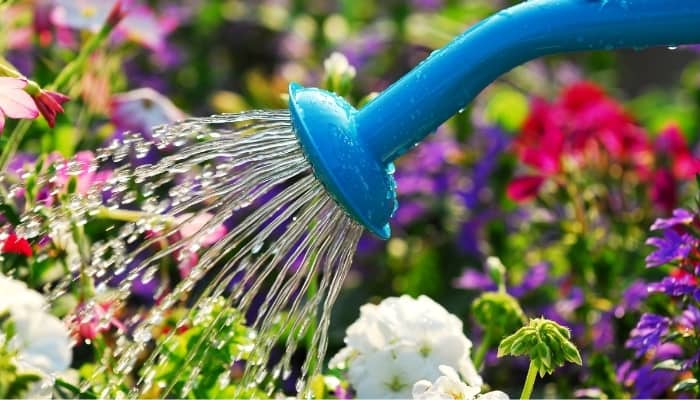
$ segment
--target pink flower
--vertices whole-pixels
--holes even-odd
[[[75,176],[77,181],[76,192],[82,194],[86,194],[91,187],[97,184],[103,183],[107,181],[111,175],[111,171],[96,171],[94,165],[95,155],[90,151],[80,151],[70,160],[66,160],[57,163],[57,171],[55,175],[55,184],[60,188],[66,188],[68,182],[71,176]]]
[[[95,304],[91,306],[86,304],[82,304],[77,308],[76,313],[70,317],[69,324],[72,328],[73,334],[78,340],[94,340],[100,333],[109,330],[112,326],[121,332],[125,332],[126,328],[118,318],[110,315],[113,311],[109,303]]]
[[[42,90],[33,98],[39,111],[48,123],[50,127],[54,127],[57,114],[62,113],[64,110],[62,104],[68,101],[69,97],[57,92]]]
[[[178,217],[176,223],[183,223],[179,230],[180,235],[184,239],[192,237],[198,233],[211,219],[214,215],[207,213],[202,213],[198,214],[193,217],[189,212]],[[211,228],[200,237],[196,247],[208,247],[214,244],[223,238],[227,232],[227,228],[222,224]],[[178,266],[181,277],[187,276],[197,263],[199,259],[199,257],[195,250],[187,254],[177,255],[182,258]]]
[[[39,111],[36,106],[30,95],[26,93],[24,89],[27,85],[26,80],[17,78],[7,77],[0,77],[0,133],[4,129],[5,117],[30,119],[34,119],[39,115]]]

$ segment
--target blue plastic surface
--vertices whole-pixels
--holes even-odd
[[[317,89],[300,89],[296,86],[290,87],[290,103],[294,124],[303,147],[317,175],[334,197],[360,222],[384,239],[389,236],[388,221],[395,208],[394,180],[387,172],[389,163],[417,144],[442,123],[468,104],[484,88],[502,74],[527,61],[548,54],[596,49],[639,48],[700,43],[700,0],[530,0],[500,12],[482,21],[430,56],[409,73],[384,91],[359,112],[338,97]]]
[[[397,206],[394,178],[392,174],[387,173],[385,163],[381,163],[358,139],[354,121],[357,111],[342,98],[333,93],[315,88],[304,88],[293,82],[290,86],[290,108],[295,131],[316,176],[322,183],[334,199],[344,206],[345,210],[377,236],[386,239],[390,236],[389,220]]]

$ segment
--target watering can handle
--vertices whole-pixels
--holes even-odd
[[[355,122],[360,140],[384,163],[388,163],[408,150],[466,105],[484,88],[504,73],[527,61],[548,54],[596,49],[639,48],[654,46],[675,46],[700,42],[700,0],[530,0],[499,12],[477,24],[431,55],[405,76],[384,91],[356,114]]]

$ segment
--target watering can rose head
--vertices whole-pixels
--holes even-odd
[[[387,240],[390,235],[389,221],[398,206],[393,175],[394,168],[392,162],[384,162],[372,152],[363,140],[355,118],[357,110],[336,94],[316,88],[305,88],[293,83],[290,87],[290,108],[293,126],[305,155],[312,166],[314,173],[334,199],[355,219],[376,235]]]

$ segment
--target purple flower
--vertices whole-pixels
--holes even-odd
[[[663,395],[676,382],[676,373],[673,371],[653,369],[653,366],[649,365],[645,365],[636,371],[636,379],[634,380],[635,398],[657,398]]]
[[[471,268],[469,268],[464,271],[462,275],[453,282],[454,287],[462,289],[471,289],[483,291],[491,291],[496,289],[496,285],[493,281],[487,274]]]
[[[691,330],[700,331],[700,309],[699,309],[692,305],[689,305],[687,309],[678,317],[677,321],[680,326],[687,329]]]
[[[510,288],[509,291],[514,297],[519,298],[536,289],[546,283],[549,278],[550,269],[548,263],[538,263],[528,270],[521,283]]]
[[[623,294],[619,305],[615,309],[614,313],[617,318],[622,318],[626,312],[633,310],[637,310],[641,304],[648,296],[648,288],[646,283],[641,280],[636,280],[630,284]]]
[[[657,362],[672,359],[677,359],[683,357],[683,350],[677,343],[661,343],[656,349],[654,355],[654,360]]]
[[[645,365],[638,369],[635,369],[631,361],[626,361],[617,367],[616,375],[617,381],[621,383],[626,387],[634,387],[634,398],[655,398],[665,393],[676,380],[676,373],[668,370],[654,369],[649,365]]]
[[[151,137],[153,127],[163,124],[174,122],[185,118],[185,114],[174,105],[171,101],[154,90],[150,88],[141,88],[128,92],[114,95],[111,100],[111,114],[112,120],[117,128],[123,131],[130,131],[143,133],[147,137]]]
[[[646,244],[657,247],[657,249],[646,257],[646,267],[654,267],[674,261],[680,260],[687,257],[693,247],[697,244],[694,238],[687,234],[680,234],[672,229],[667,229],[663,231],[664,237],[652,237],[646,240]]]
[[[700,288],[698,288],[695,277],[689,274],[685,274],[678,276],[672,276],[666,277],[660,282],[651,283],[648,287],[650,292],[664,293],[673,297],[678,297],[688,295],[697,297],[700,296]]]
[[[393,217],[396,223],[401,226],[406,226],[412,222],[417,220],[423,216],[427,212],[427,207],[419,200],[408,199],[402,201]]]
[[[604,348],[613,344],[615,337],[615,330],[613,324],[613,314],[609,312],[602,313],[600,318],[592,327],[593,344],[595,348],[599,349]]]
[[[656,314],[645,313],[641,317],[636,327],[630,332],[630,337],[625,344],[625,347],[636,350],[636,356],[640,357],[651,350],[659,346],[662,338],[668,331],[671,321],[667,318]]]
[[[675,209],[672,213],[673,216],[669,218],[661,218],[657,219],[651,227],[650,230],[658,230],[671,228],[677,225],[687,225],[691,223],[694,218],[694,214],[684,209]]]

